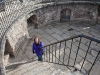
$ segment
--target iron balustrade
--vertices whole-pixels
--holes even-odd
[[[93,46],[91,46],[93,41],[94,42],[97,44],[100,44],[100,40],[98,40],[94,38],[81,34],[79,35],[73,36],[71,37],[57,42],[44,46],[45,51],[44,54],[44,61],[47,62],[56,64],[65,66],[69,69],[71,70],[71,68],[73,68],[78,71],[82,73],[84,75],[90,75],[90,73],[93,67],[96,63],[96,62],[100,60],[97,59],[100,59],[99,57],[100,53],[100,50],[96,51],[97,50],[93,50],[98,53],[96,54],[98,55],[94,56],[90,53],[90,48]],[[81,45],[83,44],[82,40],[85,39],[89,40],[88,41],[87,50],[83,50],[81,49]],[[91,65],[88,71],[87,72],[86,74],[83,70],[85,67],[84,68],[85,62],[86,61]],[[80,67],[75,66],[78,64],[79,64],[77,60],[78,60],[79,57],[83,58],[81,59],[83,60],[81,65],[80,66]],[[85,52],[84,57],[80,55],[82,54],[78,53],[80,52],[80,50],[84,51]],[[67,45],[69,42],[67,41],[70,41],[70,45],[69,52],[68,54],[68,49]],[[77,48],[75,52],[73,49],[73,45],[74,45],[78,47]],[[91,62],[88,58],[89,54],[91,57],[92,58],[93,58]],[[73,60],[73,56],[72,58],[73,54],[72,52],[76,53],[75,54],[74,58]],[[75,42],[78,38],[78,42],[77,45],[75,43]],[[67,62],[66,64],[65,58],[67,58]],[[69,61],[72,60],[74,61]],[[69,64],[72,63],[74,64]],[[61,53],[62,51],[62,55]]]

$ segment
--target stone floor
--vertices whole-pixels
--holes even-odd
[[[46,45],[62,40],[70,37],[71,36],[81,34],[85,34],[85,35],[93,37],[100,40],[100,25],[98,24],[97,24],[94,26],[93,24],[86,22],[78,21],[75,21],[71,22],[63,23],[55,22],[51,23],[44,26],[43,28],[39,29],[34,29],[33,27],[27,28],[29,29],[28,33],[29,31],[29,35],[30,39],[24,43],[22,47],[17,51],[16,56],[14,59],[10,59],[9,62],[8,66],[9,64],[10,66],[10,64],[22,61],[37,60],[37,58],[35,54],[32,54],[32,46],[33,40],[35,36],[38,36],[40,39],[44,44],[45,45]],[[83,43],[81,47],[81,49],[83,49],[83,50],[80,50],[80,52],[79,52],[81,56],[84,56],[84,51],[82,51],[85,50],[87,48],[88,42],[90,40],[83,39],[82,41]],[[100,51],[100,43],[92,42],[91,46],[91,50],[92,49]],[[94,57],[91,57],[94,56],[97,54],[95,51],[92,51],[91,54],[93,55],[91,56],[89,55],[88,54],[89,58],[86,58],[90,61],[93,59],[90,59]],[[96,75],[99,75],[100,74],[99,69],[100,71],[100,66],[99,66],[97,70],[98,74]],[[82,63],[83,59],[80,58],[80,64]],[[87,60],[86,62],[85,60],[86,64],[85,66],[88,65]],[[72,54],[73,56],[72,58],[74,57],[74,53]],[[96,66],[99,65],[100,65],[99,62]],[[70,43],[67,43],[67,47],[69,44]],[[77,43],[76,41],[75,44]],[[80,65],[75,65],[78,66]],[[67,51],[66,53],[68,53]]]

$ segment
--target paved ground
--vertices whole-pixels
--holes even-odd
[[[65,39],[69,37],[74,35],[81,34],[81,33],[86,35],[89,36],[99,39],[100,39],[100,25],[98,25],[94,26],[88,23],[80,22],[70,22],[68,23],[52,23],[45,26],[44,28],[40,29],[36,29],[30,28],[29,33],[30,33],[30,37],[34,37],[35,35],[40,37],[40,38],[44,43],[46,45],[60,40]]]
[[[81,33],[86,35],[89,36],[93,37],[100,40],[100,26],[99,24],[95,25],[95,26],[90,23],[86,22],[78,21],[77,22],[73,22],[61,23],[57,23],[55,22],[45,25],[46,26],[40,29],[35,29],[32,27],[29,28],[29,35],[31,39],[30,38],[27,42],[26,40],[26,43],[22,45],[24,46],[22,47],[17,51],[16,58],[14,59],[10,59],[9,64],[17,62],[22,61],[37,60],[37,58],[35,54],[32,54],[32,46],[33,40],[35,36],[38,36],[44,44],[45,45],[49,45],[47,44],[53,43],[57,41],[65,39],[70,37],[71,36],[79,34],[81,34]],[[82,57],[84,57],[84,56],[86,52],[85,50],[87,50],[87,46],[89,42],[89,40],[84,39],[82,40],[83,44],[81,46],[82,51],[81,49],[79,53]],[[91,47],[91,49],[98,50],[100,50],[100,42],[99,44],[95,42],[92,42]],[[88,55],[88,56],[87,60],[91,62],[93,62],[93,55],[94,57],[97,53],[94,51],[91,52],[92,55]],[[78,64],[82,65],[81,63],[83,62],[83,58],[79,58],[80,59],[76,61],[80,63]],[[74,59],[75,55],[75,51],[74,53],[73,51],[72,56],[71,58]],[[89,62],[85,61],[86,65],[85,63],[85,67],[87,67],[88,63]],[[73,49],[75,50],[76,46],[74,47],[73,45]],[[67,54],[69,49],[67,49],[66,56]],[[70,43],[67,43],[67,45],[68,47]],[[99,68],[97,72],[98,72],[98,74],[97,75],[99,74],[99,69],[100,70]],[[63,52],[64,51],[61,51],[61,55]],[[63,61],[67,62],[67,58],[66,60]],[[53,64],[53,67],[56,67],[56,65],[54,66]],[[76,44],[77,44],[77,42],[73,43]],[[99,65],[99,64],[100,63],[96,64]],[[75,65],[78,66],[79,66],[79,65]],[[71,61],[73,61],[72,59]],[[51,63],[50,65],[52,65]]]

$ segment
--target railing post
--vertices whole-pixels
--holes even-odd
[[[52,63],[53,61],[53,44],[52,46]]]
[[[67,65],[69,65],[69,62],[71,53],[73,41],[73,39],[72,39],[70,51],[68,59],[68,61]]]
[[[77,51],[76,56],[74,61],[74,65],[72,66],[75,66],[75,64],[77,57],[80,46],[81,41],[82,37],[80,37],[80,41],[79,42]]]
[[[50,61],[50,44],[49,46],[49,63]]]
[[[59,52],[59,59],[58,63],[59,65],[60,57],[60,53],[61,47],[61,43],[60,41]]]
[[[47,46],[46,49],[46,59],[48,62],[47,50]]]
[[[57,44],[55,44],[55,64],[56,62],[56,54]]]
[[[91,42],[90,40],[88,48],[86,52],[86,54],[81,67],[80,71],[81,71],[85,61],[87,55],[91,44]]]
[[[65,40],[65,44],[64,53],[63,60],[63,64],[64,64],[65,52],[66,46],[66,42]]]
[[[92,69],[95,64],[97,59],[100,54],[100,51],[99,51],[91,67],[88,73],[88,75],[89,75]]]
[[[45,51],[46,49],[44,47],[44,55],[43,53],[44,57],[44,62],[45,60]]]

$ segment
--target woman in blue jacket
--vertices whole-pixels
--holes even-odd
[[[35,37],[34,42],[32,48],[33,53],[37,53],[36,54],[38,57],[38,61],[43,61],[42,55],[43,53],[44,48],[43,47],[43,43],[41,42],[40,41],[38,37]]]

